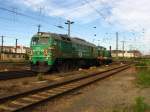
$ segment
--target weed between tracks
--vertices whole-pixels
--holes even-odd
[[[143,59],[139,60],[139,62],[135,65],[138,66],[150,66],[150,60],[148,59]]]
[[[150,107],[147,103],[144,102],[144,97],[140,97],[142,96],[138,97],[135,99],[136,103],[134,107],[134,112],[148,112],[150,111]],[[148,111],[148,110],[149,110],[149,111]]]
[[[40,81],[44,81],[45,80],[42,73],[39,73],[37,76],[37,80]]]
[[[137,77],[137,84],[143,87],[150,87],[150,69],[149,69],[143,68],[145,69],[138,70]]]
[[[150,105],[147,104],[144,100],[145,98],[140,96],[138,97],[136,97],[135,100],[135,104],[134,105],[130,107],[126,107],[122,109],[117,109],[119,110],[115,109],[111,112],[150,112]]]

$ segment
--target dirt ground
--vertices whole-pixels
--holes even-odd
[[[145,102],[149,104],[150,104],[150,88],[144,88],[146,89],[139,88],[136,83],[136,77],[135,73],[136,73],[135,67],[132,67],[127,70],[124,71],[105,79],[85,87],[77,91],[77,90],[59,98],[57,98],[52,101],[43,104],[38,106],[38,108],[34,108],[30,109],[30,112],[133,112],[133,106],[135,103],[136,96],[137,97],[141,96],[145,97]]]

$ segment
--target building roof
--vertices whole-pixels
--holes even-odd
[[[121,50],[113,50],[110,52],[114,53],[118,53],[116,52],[120,53],[123,53],[123,51]],[[125,54],[125,51],[124,52]]]
[[[21,46],[17,46],[17,48],[31,49],[29,47]],[[3,48],[16,48],[16,46],[3,46]],[[1,45],[0,48],[2,47]]]
[[[142,54],[140,51],[136,50],[131,50],[127,52],[130,53],[137,53]]]

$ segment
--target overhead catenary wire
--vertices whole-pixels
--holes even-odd
[[[25,14],[17,11],[6,8],[2,7],[0,7],[0,11],[1,10],[9,12],[22,16],[32,19],[39,21],[39,19]]]
[[[49,22],[47,21],[42,20],[36,17],[35,17],[25,14],[24,13],[13,10],[6,8],[0,6],[0,10],[6,11],[14,14],[28,18],[39,22],[40,21],[43,23],[51,25],[51,26],[59,28],[57,25],[49,24]],[[66,29],[61,29],[66,31],[68,30]],[[1,18],[0,16],[1,19],[5,19],[3,18]],[[9,20],[11,19],[6,19]],[[37,26],[36,24],[35,26]]]
[[[43,20],[43,18],[34,17],[32,14],[32,16],[24,13],[20,11],[10,9],[10,8],[0,6],[0,10],[6,11],[14,14],[17,15],[25,17],[39,22],[40,21],[44,24],[54,26],[52,27],[58,28],[62,30],[67,31],[67,29],[63,27],[61,27],[58,25],[51,24],[47,21]],[[105,21],[106,19],[106,17],[102,14],[104,13],[100,13],[102,12],[98,10],[94,7],[93,7],[91,3],[90,4],[88,0],[84,0],[87,2],[85,3],[88,3],[90,7],[94,9]],[[38,24],[35,25],[35,23],[33,26],[37,27]],[[40,6],[40,14],[42,9]],[[18,21],[18,20],[14,22],[16,22],[20,23]],[[73,34],[77,32],[73,31]],[[43,26],[45,25],[40,24]],[[20,21],[21,24],[22,21]]]
[[[106,21],[106,18],[103,13],[100,13],[102,12],[97,9],[92,5],[91,4],[88,0],[83,0],[88,4],[89,4],[90,7],[95,10],[96,13],[100,15],[101,18],[102,16],[102,20],[103,19],[110,25],[111,25],[113,24],[108,21]]]

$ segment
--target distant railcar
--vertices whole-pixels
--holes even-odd
[[[98,60],[99,60],[101,64],[107,64],[112,63],[112,61],[111,50],[107,50],[105,47],[101,46],[97,46],[98,50]]]

